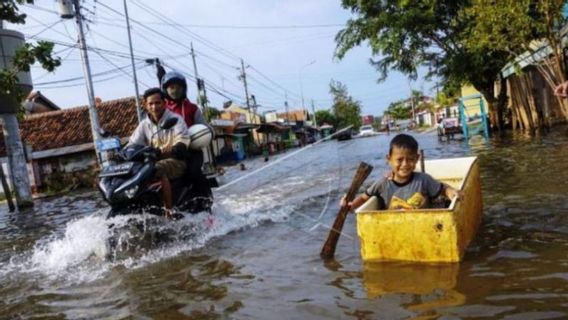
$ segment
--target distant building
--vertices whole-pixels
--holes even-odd
[[[374,124],[374,117],[371,115],[366,115],[361,117],[362,125],[370,125]]]
[[[39,91],[35,91],[30,93],[25,100],[23,104],[26,114],[35,114],[61,110],[59,106],[58,106],[46,97]]]

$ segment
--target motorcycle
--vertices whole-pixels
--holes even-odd
[[[121,149],[118,138],[107,138],[100,141],[99,150],[106,151],[108,160],[103,162],[102,170],[99,175],[98,188],[104,199],[111,207],[107,219],[119,215],[138,213],[150,213],[156,215],[164,215],[161,196],[161,182],[154,179],[154,175],[156,170],[155,165],[159,156],[159,150],[151,146],[135,145],[128,145]],[[213,201],[213,196],[207,180],[200,177],[192,177],[187,173],[181,177],[171,181],[173,205],[176,213],[172,218],[177,219],[183,218],[183,214],[178,212],[187,212],[193,214],[204,211],[211,213],[211,208]],[[158,131],[171,129],[177,122],[177,118],[167,119]]]

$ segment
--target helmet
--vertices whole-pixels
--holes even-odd
[[[186,95],[187,91],[187,83],[185,77],[180,73],[176,71],[172,71],[165,73],[161,80],[162,88],[161,88],[163,92],[167,95],[167,86],[172,83],[179,83],[183,88],[184,96]]]
[[[188,132],[191,142],[189,146],[191,149],[198,150],[207,146],[211,143],[213,136],[211,129],[207,126],[202,124],[196,124],[189,127]]]

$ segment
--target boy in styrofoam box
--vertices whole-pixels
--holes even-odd
[[[389,152],[386,159],[392,171],[384,177],[374,183],[362,194],[357,197],[351,202],[347,203],[344,196],[341,200],[340,206],[347,206],[352,210],[356,209],[368,200],[371,196],[376,196],[379,201],[379,209],[397,210],[398,209],[414,209],[427,208],[431,207],[432,199],[442,195],[449,199],[457,198],[463,200],[463,192],[452,187],[435,179],[427,173],[415,172],[416,165],[420,158],[417,141],[411,136],[406,134],[399,134],[391,140]]]

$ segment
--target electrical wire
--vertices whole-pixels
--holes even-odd
[[[248,26],[244,25],[213,25],[191,24],[185,24],[158,22],[144,22],[145,24],[156,25],[160,25],[177,26],[184,27],[218,29],[250,29],[254,30],[257,29],[263,30],[284,29],[302,29],[325,28],[332,28],[345,27],[345,24],[331,24],[309,25],[258,25],[256,26],[252,25]]]
[[[42,82],[34,84],[39,86],[63,83],[76,81],[85,79],[84,78],[84,76],[80,76],[71,78],[64,79],[51,81],[47,82]],[[124,66],[107,70],[98,73],[94,73],[90,76],[95,77],[103,76],[113,74],[119,72],[124,69],[130,67],[130,64]]]
[[[146,29],[151,31],[175,43],[180,46],[185,47],[191,50],[191,48],[176,40],[143,24],[136,20],[132,19],[130,20]],[[205,42],[206,45],[215,49],[222,53],[226,50],[206,40],[195,34],[186,28],[185,29],[175,28],[183,34],[188,33],[192,34],[196,37],[202,40],[199,42]],[[135,0],[134,2],[138,7],[161,20],[164,20],[163,15],[158,13],[154,10],[150,10],[146,5],[142,4]],[[99,1],[99,4],[109,10],[121,16],[125,16],[123,14],[108,6]],[[228,55],[237,59],[241,59],[232,54]],[[270,83],[275,83],[272,79]],[[278,85],[280,88],[284,88],[282,86]],[[268,78],[264,74],[263,77]],[[213,57],[207,56],[211,59]],[[284,89],[286,91],[292,91]]]

